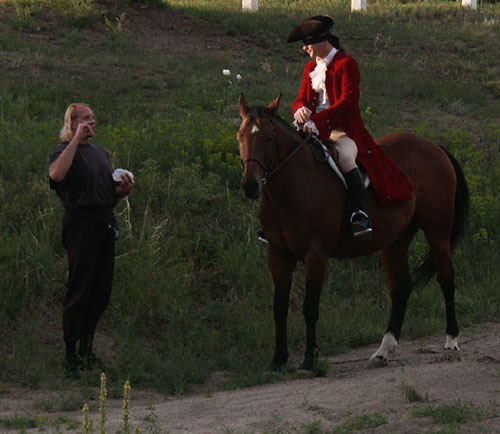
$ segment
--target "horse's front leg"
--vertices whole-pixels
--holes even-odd
[[[326,254],[321,254],[318,253],[307,256],[305,261],[306,273],[306,292],[303,307],[303,313],[306,324],[306,343],[305,356],[300,368],[306,370],[313,370],[316,361],[318,356],[318,349],[316,339],[316,325],[319,318],[319,305],[321,292],[326,268],[327,258]]]
[[[269,265],[272,275],[275,289],[274,298],[274,305],[273,309],[275,325],[275,351],[271,367],[271,369],[276,371],[281,369],[287,362],[288,358],[287,335],[287,320],[289,304],[289,298],[292,281],[292,276],[296,265],[296,261],[287,255],[281,253],[270,245],[269,248]]]
[[[379,348],[370,358],[368,367],[379,367],[386,366],[389,360],[390,355],[395,352],[400,334],[407,306],[408,299],[412,289],[412,285],[408,263],[408,249],[409,243],[414,232],[407,231],[408,233],[382,251],[382,260],[388,279],[392,302],[389,323],[385,335]]]

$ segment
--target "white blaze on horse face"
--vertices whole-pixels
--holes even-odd
[[[394,336],[390,333],[386,333],[378,350],[371,356],[370,360],[378,359],[384,361],[382,362],[387,362],[390,354],[392,354],[395,352],[397,345],[397,341]]]
[[[239,143],[240,153],[240,157],[244,160],[254,157],[249,155],[250,150],[253,149],[253,145],[254,140],[251,139],[260,132],[258,125],[255,119],[248,117],[243,120],[240,129],[237,136]],[[246,131],[246,140],[243,140]]]
[[[452,349],[458,351],[459,351],[458,341],[458,337],[453,337],[449,335],[446,335],[446,338],[445,349]]]

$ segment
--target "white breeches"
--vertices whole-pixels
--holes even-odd
[[[330,140],[332,140],[336,149],[338,152],[338,158],[340,167],[343,173],[347,173],[352,170],[357,168],[356,159],[358,151],[356,144],[353,140],[346,135],[343,131],[337,130],[333,130],[330,135]]]

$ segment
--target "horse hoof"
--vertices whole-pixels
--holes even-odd
[[[303,363],[299,366],[298,371],[301,371],[312,372],[314,368],[313,367],[312,365],[304,363]]]
[[[388,365],[388,359],[381,356],[376,356],[371,358],[370,358],[369,362],[368,360],[367,368],[380,368],[384,367]]]
[[[445,350],[451,350],[460,351],[458,344],[458,336],[452,337],[454,336],[447,335],[446,337]]]

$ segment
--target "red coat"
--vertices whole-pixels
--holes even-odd
[[[330,107],[316,114],[316,107],[319,95],[312,87],[311,79],[309,75],[316,66],[316,60],[309,61],[304,70],[301,87],[293,105],[293,114],[299,108],[305,106],[312,111],[311,120],[315,122],[322,139],[328,139],[333,129],[343,130],[356,144],[358,148],[358,154],[357,158],[369,174],[374,190],[380,202],[386,204],[409,199],[412,194],[413,188],[407,178],[376,144],[364,125],[359,108],[360,82],[360,74],[358,64],[353,58],[342,52],[338,51],[327,68],[326,75],[326,86]]]

